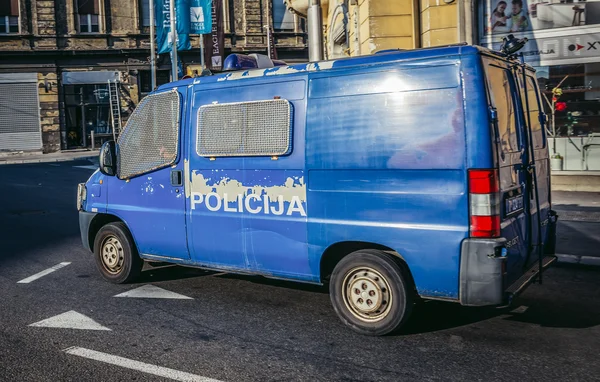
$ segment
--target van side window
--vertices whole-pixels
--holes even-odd
[[[119,147],[118,153],[119,157],[119,178],[124,179],[145,173],[174,163],[178,154],[180,104],[179,94],[176,90],[150,95],[142,100],[129,119],[125,128],[118,141]]]
[[[491,101],[493,106],[497,109],[498,119],[498,133],[502,149],[505,153],[518,151],[519,148],[517,138],[515,114],[515,110],[513,101],[514,87],[509,79],[510,74],[507,70],[489,65],[487,75]]]
[[[544,148],[544,144],[543,133],[541,124],[540,119],[540,103],[541,101],[538,96],[539,94],[537,90],[536,82],[531,76],[527,76],[527,95],[528,99],[530,120],[534,149],[539,149]],[[523,102],[525,102],[525,98],[526,97],[522,96]]]
[[[198,155],[204,157],[267,156],[279,156],[289,154],[291,150],[292,106],[289,101],[282,99],[205,105],[198,110],[198,131],[196,149]]]

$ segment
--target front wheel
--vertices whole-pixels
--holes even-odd
[[[95,237],[94,246],[94,255],[96,264],[102,276],[110,282],[119,284],[133,281],[140,275],[143,264],[143,260],[139,256],[132,237],[124,223],[116,222],[103,226]]]
[[[332,274],[330,284],[330,297],[335,311],[342,321],[353,330],[361,334],[379,336],[398,331],[407,320],[412,310],[413,296],[408,285],[408,278],[402,268],[388,255],[383,252],[375,250],[361,250],[352,253],[341,260],[336,266]]]

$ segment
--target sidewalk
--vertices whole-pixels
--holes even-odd
[[[557,247],[556,251],[560,262],[569,263],[600,266],[600,192],[575,192],[553,191],[552,196],[553,209],[558,212]]]
[[[90,159],[97,158],[99,151],[97,150],[84,150],[64,151],[60,152],[44,154],[40,152],[28,153],[0,153],[0,165],[31,163],[59,162],[79,159]]]

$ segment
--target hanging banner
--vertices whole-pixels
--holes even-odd
[[[157,54],[169,53],[171,50],[172,39],[170,21],[170,0],[150,0],[156,1],[155,12],[157,32],[156,34],[157,42]],[[175,9],[177,36],[177,51],[192,49],[189,37],[190,29],[190,13],[189,0],[175,0]]]
[[[212,29],[211,0],[190,0],[190,34],[206,34],[211,33]]]
[[[213,0],[211,8],[212,17],[211,34],[204,34],[204,47],[206,67],[212,71],[218,71],[222,70],[224,55],[224,35],[223,20],[222,1]]]

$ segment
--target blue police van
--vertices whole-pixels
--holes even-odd
[[[162,262],[329,286],[332,306],[343,323],[361,334],[382,335],[398,330],[406,322],[416,302],[428,299],[450,301],[469,306],[506,306],[532,282],[541,281],[543,271],[554,262],[556,214],[551,209],[549,155],[541,97],[533,69],[509,53],[464,44],[407,51],[385,51],[366,56],[294,65],[284,65],[237,55],[228,57],[232,71],[177,81],[159,87],[140,102],[116,142],[106,142],[100,152],[100,168],[77,190],[82,244],[92,252],[101,275],[112,283],[132,282],[139,276],[144,262]]]

